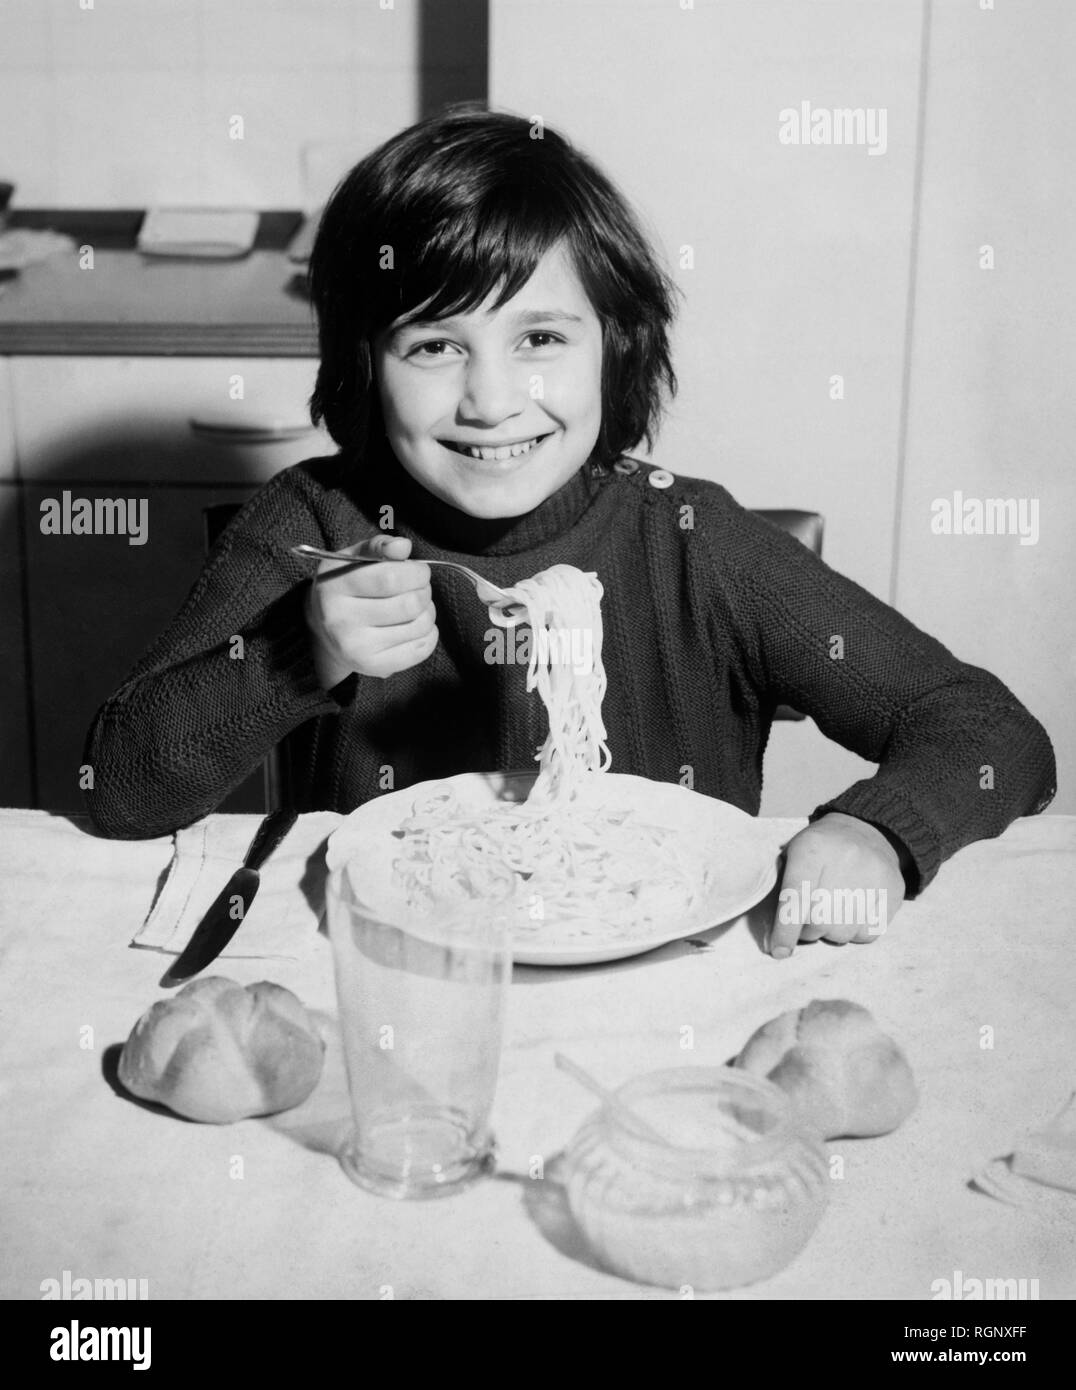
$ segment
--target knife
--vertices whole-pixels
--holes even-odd
[[[184,982],[201,971],[220,954],[238,930],[256,895],[260,881],[258,870],[282,841],[297,819],[298,813],[290,809],[277,809],[263,819],[247,852],[243,864],[233,875],[198,925],[183,951],[161,979],[161,987],[167,987]]]

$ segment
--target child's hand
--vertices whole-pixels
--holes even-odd
[[[428,565],[420,561],[398,563],[409,555],[412,541],[404,537],[378,536],[351,547],[356,555],[384,557],[391,562],[345,568],[339,562],[322,561],[307,598],[306,617],[312,640],[315,668],[324,687],[329,690],[353,672],[383,678],[414,666],[430,656],[439,640]]]
[[[830,812],[797,834],[786,846],[786,860],[776,916],[769,940],[769,951],[776,959],[790,955],[797,941],[809,942],[823,939],[840,944],[873,942],[884,930],[904,899],[905,883],[897,851],[880,831],[865,821],[840,813]]]

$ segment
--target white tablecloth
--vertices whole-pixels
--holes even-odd
[[[1001,839],[972,846],[950,861],[919,903],[906,904],[879,942],[865,947],[802,946],[784,963],[761,954],[749,919],[741,919],[703,949],[682,942],[628,962],[566,971],[518,968],[510,991],[508,1037],[494,1118],[502,1157],[498,1175],[451,1199],[405,1204],[368,1195],[351,1184],[302,1116],[219,1127],[188,1123],[139,1107],[108,1085],[109,1054],[156,997],[164,958],[126,944],[147,912],[171,849],[170,839],[125,843],[99,840],[71,819],[0,810],[0,1142],[2,1154],[0,1297],[39,1299],[42,1280],[72,1278],[146,1278],[151,1298],[670,1298],[676,1293],[633,1285],[595,1267],[566,1217],[554,1183],[529,1178],[532,1156],[553,1157],[594,1104],[551,1063],[560,1048],[615,1086],[635,1073],[667,1066],[724,1063],[762,1021],[816,997],[844,997],[864,1004],[903,1045],[921,1085],[921,1104],[891,1137],[831,1144],[845,1162],[828,1210],[809,1246],[787,1270],[765,1283],[716,1298],[930,1298],[933,1280],[963,1277],[1037,1279],[1041,1299],[1076,1296],[1076,1197],[1060,1197],[1044,1211],[1009,1208],[968,1188],[969,1179],[988,1158],[1009,1152],[1019,1133],[1047,1123],[1076,1088],[1076,952],[1076,817],[1049,816],[1017,822]],[[335,1012],[329,943],[297,961],[229,960],[218,970],[244,983],[268,977],[292,989],[314,1010]],[[327,1120],[345,1112],[341,1059],[332,1050],[311,1114]],[[693,1050],[682,1049],[685,1025],[693,1031]]]

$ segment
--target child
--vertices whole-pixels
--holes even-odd
[[[457,559],[503,587],[560,563],[597,573],[604,587],[605,721],[614,770],[677,783],[690,767],[693,789],[758,814],[763,756],[775,707],[784,701],[811,715],[826,734],[880,767],[816,811],[787,848],[784,884],[883,889],[890,918],[905,894],[919,893],[951,853],[1050,803],[1056,773],[1045,731],[993,675],[967,665],[793,539],[740,507],[720,485],[689,476],[702,460],[682,459],[683,477],[624,457],[653,431],[664,392],[676,388],[667,342],[674,292],[620,195],[596,168],[555,133],[511,116],[460,108],[405,130],[358,164],[330,199],[310,262],[322,357],[311,407],[341,451],[282,471],[245,506],[221,539],[178,616],[95,718],[85,759],[96,769],[88,809],[103,834],[133,838],[166,834],[211,812],[278,742],[287,741],[296,807],[346,812],[383,791],[462,772],[529,768],[546,734],[543,709],[517,664],[487,661],[489,616],[465,579],[424,559]],[[798,939],[873,940],[867,925],[785,922],[779,913],[769,942],[773,956],[787,956]],[[323,562],[317,581],[289,547],[304,542],[393,561],[347,568]],[[830,659],[832,635],[843,637],[843,660]],[[993,788],[979,785],[985,764],[993,768]]]

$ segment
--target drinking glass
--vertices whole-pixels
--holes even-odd
[[[462,1189],[494,1167],[494,1142],[489,1126],[502,1044],[507,987],[511,976],[510,918],[493,904],[438,914],[401,908],[390,916],[377,914],[361,902],[344,864],[329,877],[327,910],[354,1127],[339,1154],[342,1166],[355,1183],[379,1193],[406,1199],[448,1195]]]

